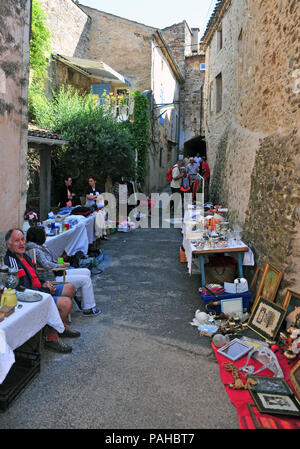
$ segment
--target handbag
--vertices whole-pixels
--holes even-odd
[[[206,283],[224,284],[224,282],[233,282],[236,277],[237,269],[237,261],[234,257],[221,255],[216,256],[209,256],[209,263],[205,264],[205,273]]]

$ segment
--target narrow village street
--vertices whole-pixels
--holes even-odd
[[[81,429],[232,429],[239,428],[236,409],[230,402],[220,379],[219,367],[212,357],[210,339],[199,335],[198,329],[190,325],[196,310],[202,307],[199,294],[199,275],[188,276],[185,264],[179,262],[179,248],[182,240],[181,229],[136,229],[128,233],[116,233],[106,242],[101,245],[105,252],[104,272],[93,279],[97,305],[103,313],[93,318],[85,318],[77,311],[72,311],[72,327],[81,332],[81,338],[65,340],[73,346],[73,352],[66,356],[43,350],[41,360],[41,373],[0,418],[0,428]]]
[[[300,429],[300,91],[299,44],[300,2],[295,0],[210,0],[131,2],[95,0],[0,0],[0,160],[1,164],[0,269],[0,429],[18,435],[15,430],[97,430],[98,444],[144,445],[143,434],[195,435],[194,441],[147,441],[147,448],[153,444],[202,444],[202,430],[213,430],[213,442],[218,430]],[[139,439],[116,441],[112,435],[131,435]]]

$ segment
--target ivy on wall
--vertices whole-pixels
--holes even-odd
[[[137,162],[137,182],[143,185],[147,174],[147,165],[149,149],[149,140],[150,118],[149,105],[148,98],[137,90],[135,90],[132,94],[134,98],[134,120],[131,122],[129,122],[129,126],[131,133],[132,138],[131,138],[133,147],[137,152],[138,161]]]
[[[40,80],[45,78],[47,74],[48,64],[48,58],[50,54],[51,50],[51,34],[47,26],[46,21],[46,15],[40,3],[36,0],[32,0],[32,25],[31,29],[30,50],[30,69],[33,75],[33,80]]]

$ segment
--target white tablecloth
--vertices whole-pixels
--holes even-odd
[[[198,255],[200,250],[196,247],[196,246],[192,244],[190,239],[186,239],[184,236],[182,244],[185,250],[185,254],[187,259],[187,265],[189,273],[190,274],[192,274],[192,260],[193,252],[197,251]],[[235,250],[232,252],[227,253],[234,256],[234,252],[239,252],[239,248],[242,251],[249,247],[242,241],[238,244],[234,241],[232,239],[229,243],[228,247],[225,248],[221,250],[216,248],[211,250],[211,254],[207,253],[202,254],[208,256],[215,253],[222,253],[226,254],[229,250]],[[211,249],[209,247],[204,247],[203,251],[207,251]]]
[[[52,237],[48,236],[46,240],[45,244],[52,254],[55,259],[61,256],[64,251],[70,256],[74,255],[77,251],[81,251],[86,255],[88,251],[88,245],[94,241],[94,225],[95,217],[96,216],[92,215],[86,218],[82,216],[74,216],[79,222],[78,224],[67,231],[61,233],[57,235]]]
[[[95,240],[95,219],[95,215],[97,214],[93,214],[86,218],[85,219],[85,224],[87,235],[89,245],[90,244],[92,244]]]
[[[13,350],[17,348],[23,344],[43,328],[47,324],[55,329],[61,334],[64,330],[64,326],[59,314],[58,310],[51,295],[45,293],[39,292],[43,297],[42,301],[29,303],[23,302],[17,302],[23,306],[19,310],[16,306],[14,313],[3,320],[0,324],[0,383],[4,380],[15,360]],[[25,291],[30,293],[30,290]]]

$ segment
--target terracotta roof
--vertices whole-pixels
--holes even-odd
[[[28,126],[28,136],[38,137],[43,138],[51,139],[64,140],[62,136],[57,134],[52,131],[45,129],[41,128],[35,124],[29,123]]]

